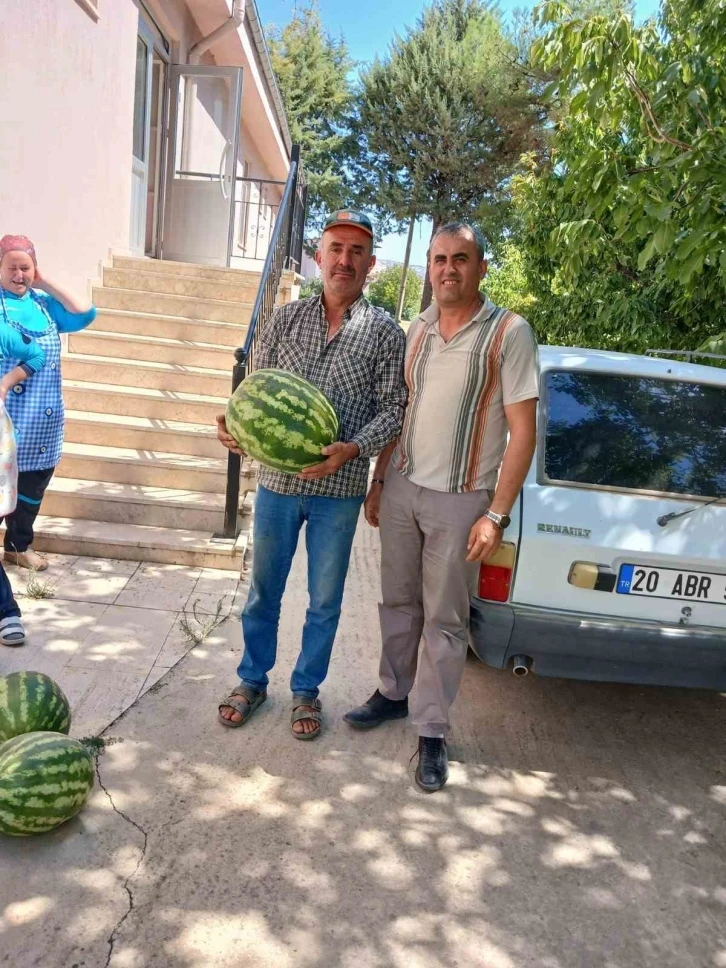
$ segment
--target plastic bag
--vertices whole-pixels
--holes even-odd
[[[18,472],[16,438],[14,426],[3,402],[0,400],[0,517],[4,517],[15,511],[18,495]]]

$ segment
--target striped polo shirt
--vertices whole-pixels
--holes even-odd
[[[539,396],[538,380],[539,374],[537,344],[529,324],[518,315],[483,299],[481,308],[474,318],[446,343],[440,334],[438,305],[432,305],[412,323],[407,336],[405,375],[409,396],[401,435],[392,459],[397,470],[415,484],[438,491],[457,493],[494,488],[505,449],[508,429],[503,407]]]

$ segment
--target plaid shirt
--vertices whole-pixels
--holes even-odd
[[[391,317],[373,306],[362,296],[345,312],[341,327],[335,336],[327,343],[328,325],[321,297],[317,296],[287,304],[277,309],[263,333],[255,352],[255,369],[276,368],[300,375],[322,390],[334,406],[340,421],[340,441],[357,443],[361,456],[344,464],[335,474],[309,481],[260,467],[259,483],[274,492],[290,495],[311,495],[346,498],[366,493],[370,458],[400,434],[407,395],[403,374],[405,337],[402,329]]]

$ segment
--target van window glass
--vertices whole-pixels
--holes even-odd
[[[726,388],[682,381],[674,381],[634,376],[551,370],[547,375],[546,399],[547,419],[544,464],[546,478],[550,480],[709,497],[726,494]]]

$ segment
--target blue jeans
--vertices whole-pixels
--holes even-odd
[[[258,486],[255,507],[253,560],[250,592],[241,617],[245,649],[238,670],[239,679],[261,692],[268,686],[268,673],[275,664],[281,603],[302,525],[306,523],[309,605],[302,634],[302,646],[290,683],[293,694],[315,699],[326,676],[339,620],[342,600],[352,544],[364,496],[345,498],[283,495]]]
[[[21,612],[15,600],[9,580],[1,563],[0,564],[0,619],[12,616],[20,616]]]

